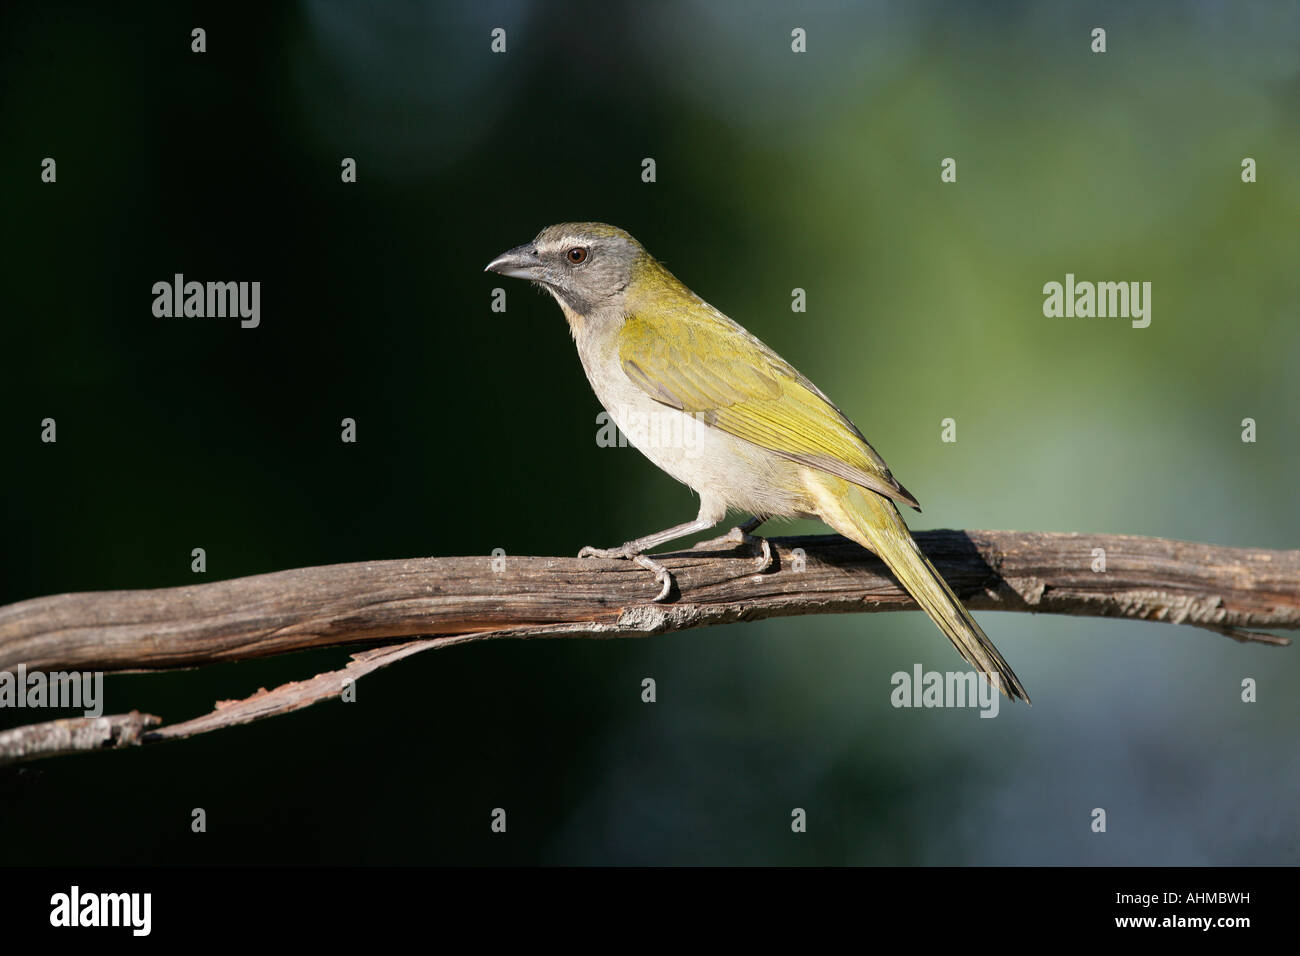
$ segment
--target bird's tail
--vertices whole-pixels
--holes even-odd
[[[1000,689],[1011,699],[1029,699],[1023,685],[994,645],[915,542],[892,501],[835,476],[808,471],[805,484],[823,520],[838,532],[870,550],[882,559],[904,587],[953,644],[961,656],[977,670],[996,677]]]

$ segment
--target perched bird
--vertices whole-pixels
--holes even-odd
[[[808,379],[748,331],[693,293],[622,228],[591,222],[558,224],[543,229],[533,241],[509,250],[492,261],[485,270],[538,283],[556,299],[567,320],[587,376],[597,398],[632,445],[701,497],[697,519],[608,549],[584,548],[580,556],[631,558],[656,573],[663,587],[656,601],[668,597],[674,584],[668,570],[643,553],[667,542],[716,526],[732,509],[752,514],[752,519],[733,531],[730,540],[743,540],[764,520],[774,517],[815,517],[879,556],[969,664],[991,676],[1008,697],[1029,700],[1019,679],[914,541],[895,502],[919,509],[917,501],[892,475],[884,461],[847,417]]]

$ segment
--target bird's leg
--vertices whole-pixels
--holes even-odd
[[[762,516],[755,515],[741,524],[731,529],[726,534],[713,539],[697,543],[693,549],[715,549],[727,545],[741,546],[749,545],[759,550],[760,555],[757,573],[763,573],[772,565],[773,559],[770,542],[764,537],[751,534],[767,519]]]
[[[661,591],[653,600],[658,603],[666,600],[672,589],[674,582],[672,574],[662,565],[641,553],[673,540],[714,527],[725,515],[725,506],[702,500],[699,514],[695,520],[635,539],[615,548],[603,549],[587,546],[579,552],[578,558],[594,557],[631,559],[642,567],[655,573],[657,579],[661,584]]]
[[[758,537],[751,534],[767,519],[761,516],[753,516],[746,521],[731,529],[724,535],[698,543],[693,547],[698,549],[717,544],[757,542]]]

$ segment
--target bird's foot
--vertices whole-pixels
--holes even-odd
[[[635,552],[626,545],[616,548],[603,549],[590,546],[583,547],[578,554],[578,558],[589,558],[594,557],[612,559],[627,559],[654,573],[661,586],[660,592],[652,600],[657,603],[667,600],[674,586],[675,582],[672,574],[666,567],[643,554]]]
[[[743,526],[732,527],[725,535],[697,543],[692,550],[704,550],[709,549],[720,550],[729,545],[735,548],[746,546],[759,551],[759,560],[756,573],[765,573],[772,565],[774,560],[770,543],[767,538],[750,534]]]
[[[580,559],[593,557],[611,559],[630,559],[634,553],[625,545],[614,548],[598,548],[591,546],[584,546],[577,555]]]

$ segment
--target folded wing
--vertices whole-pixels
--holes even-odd
[[[703,422],[789,459],[829,473],[919,510],[916,499],[893,478],[886,464],[844,414],[819,389],[757,338],[703,301],[694,299],[666,309],[660,300],[655,309],[629,314],[620,333],[619,356],[624,372],[639,387],[660,403],[698,416]]]

